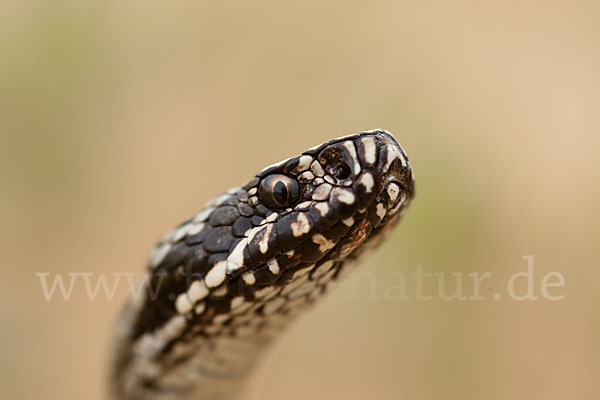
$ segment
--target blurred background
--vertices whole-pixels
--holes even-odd
[[[37,272],[55,274],[140,272],[156,239],[225,189],[243,183],[262,167],[334,137],[379,127],[393,132],[409,155],[417,180],[417,195],[404,219],[385,245],[321,304],[297,322],[272,349],[253,388],[259,399],[597,399],[600,394],[600,292],[599,249],[600,3],[596,1],[421,1],[107,2],[3,0],[0,10],[0,248],[2,259],[0,286],[0,397],[6,399],[106,399],[106,374],[114,319],[128,295],[127,285],[120,285],[112,302],[102,295],[90,302],[82,284],[76,284],[69,302],[56,295],[46,302]],[[425,272],[464,273],[493,273],[482,286],[483,301],[417,301],[410,286],[407,301],[384,299],[390,273],[401,272],[408,277],[420,265]],[[534,255],[536,301],[493,300],[491,293],[505,293],[509,276],[528,267],[522,256]],[[564,275],[565,287],[550,290],[564,300],[541,299],[539,283],[548,271]],[[435,293],[434,280],[423,291]]]

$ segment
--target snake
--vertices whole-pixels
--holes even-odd
[[[390,132],[376,129],[333,139],[263,169],[242,186],[228,190],[207,203],[203,209],[168,232],[152,250],[143,279],[143,290],[129,300],[119,317],[116,326],[116,341],[110,377],[112,397],[119,399],[175,400],[179,399],[224,400],[244,398],[246,382],[269,344],[300,314],[311,307],[340,281],[362,257],[380,244],[400,219],[414,196],[414,176],[405,152]]]

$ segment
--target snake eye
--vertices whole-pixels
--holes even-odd
[[[297,181],[285,175],[275,174],[266,177],[261,182],[258,190],[260,198],[265,205],[270,208],[278,208],[289,207],[297,201],[300,195],[300,186]]]

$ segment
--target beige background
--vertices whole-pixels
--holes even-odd
[[[2,265],[0,288],[0,397],[4,399],[104,399],[112,323],[127,294],[127,286],[120,286],[114,301],[88,299],[81,283],[76,286],[70,301],[45,301],[37,274],[139,272],[154,241],[172,226],[199,209],[211,197],[242,182],[264,166],[336,136],[379,127],[392,131],[407,150],[417,176],[417,196],[403,222],[385,245],[360,270],[375,279],[377,300],[369,299],[369,284],[361,275],[349,279],[312,312],[301,319],[275,347],[255,388],[261,399],[597,399],[600,394],[599,249],[600,3],[596,1],[394,1],[284,2],[4,1],[0,7],[0,246]],[[399,271],[409,276],[420,265],[428,272],[492,272],[493,279],[483,286],[486,301],[382,300],[388,274]],[[563,274],[567,284],[550,292],[566,295],[563,301],[493,301],[491,294],[505,291],[509,275],[527,268],[523,255],[534,254],[536,295],[543,275],[554,270]]]

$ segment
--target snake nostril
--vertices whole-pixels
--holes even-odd
[[[333,175],[338,179],[342,180],[346,179],[350,176],[351,172],[350,168],[347,164],[343,163],[340,163],[334,167]]]
[[[397,182],[392,182],[387,185],[382,193],[382,199],[386,204],[389,209],[393,208],[397,203],[400,196],[399,196],[402,191],[402,187]]]

